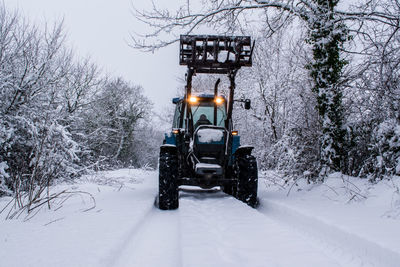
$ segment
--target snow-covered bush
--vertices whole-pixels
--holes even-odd
[[[363,167],[362,174],[365,175],[372,175],[371,178],[375,180],[387,175],[400,175],[400,125],[395,119],[390,119],[385,121],[384,121],[377,126],[372,133],[371,143],[369,148],[370,156]]]
[[[0,197],[4,195],[10,195],[11,193],[11,192],[6,185],[6,179],[8,179],[10,177],[8,173],[5,171],[9,168],[6,162],[2,161],[4,162],[0,162]]]
[[[343,168],[342,172],[349,175],[353,176],[357,176],[362,175],[362,171],[368,158],[370,158],[370,152],[369,148],[371,143],[372,133],[374,126],[376,122],[372,120],[365,120],[352,123],[347,125],[346,135],[346,139],[345,154]]]
[[[313,135],[306,129],[299,128],[290,130],[288,134],[286,134],[277,142],[269,148],[265,156],[262,160],[263,164],[266,168],[278,170],[285,174],[286,179],[297,178],[305,176],[309,179],[315,179],[318,175],[319,154],[318,151],[318,136],[315,134]]]
[[[76,164],[79,160],[76,154],[80,147],[71,139],[70,134],[65,127],[61,125],[56,121],[36,120],[34,121],[27,117],[15,117],[13,118],[9,117],[15,128],[17,129],[8,141],[8,148],[2,152],[3,158],[6,161],[9,168],[9,175],[6,180],[7,187],[13,191],[17,196],[21,196],[25,193],[29,194],[29,200],[39,197],[46,187],[61,179],[70,179],[76,174],[78,169]]]
[[[9,150],[10,146],[10,142],[9,142],[13,133],[13,129],[11,129],[7,127],[7,123],[3,121],[0,125],[0,196],[4,195],[8,195],[12,193],[11,192],[7,184],[8,184],[8,179],[10,178],[9,169],[5,156],[7,156],[7,155],[6,151]]]
[[[137,126],[135,130],[134,143],[132,150],[132,161],[136,167],[140,167],[146,169],[156,169],[158,164],[159,153],[158,152],[163,140],[163,130],[155,128],[153,125],[158,125],[153,121],[150,125],[148,121],[142,120]]]

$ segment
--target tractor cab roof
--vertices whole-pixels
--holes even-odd
[[[199,94],[197,95],[192,95],[194,96],[198,98],[199,98],[200,101],[210,101],[210,102],[214,100],[214,95],[212,94]],[[184,97],[176,97],[172,99],[172,103],[175,104],[177,104],[183,101],[184,99]],[[219,96],[217,97],[222,97],[226,102],[226,100],[225,96]]]

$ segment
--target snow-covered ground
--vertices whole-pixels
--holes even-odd
[[[185,187],[180,191],[180,208],[175,211],[160,211],[154,207],[154,199],[157,192],[157,171],[123,169],[117,171],[100,173],[82,178],[79,183],[72,185],[59,185],[54,190],[84,191],[92,194],[78,193],[60,199],[51,210],[43,209],[33,217],[26,217],[24,213],[18,219],[4,220],[6,213],[0,214],[0,266],[177,266],[341,266],[400,266],[400,216],[399,177],[373,185],[362,180],[334,174],[322,185],[308,185],[302,182],[291,187],[281,188],[278,174],[271,172],[264,173],[259,182],[260,208],[253,209],[218,190],[203,190]],[[3,197],[0,201],[0,209],[10,200]]]

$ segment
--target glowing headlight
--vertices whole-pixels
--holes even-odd
[[[225,100],[221,97],[216,97],[215,99],[215,103],[218,104],[222,104],[224,101]]]
[[[198,98],[194,96],[192,96],[189,98],[189,102],[192,103],[197,103],[198,102]]]

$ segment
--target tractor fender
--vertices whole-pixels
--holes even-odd
[[[252,146],[241,146],[237,148],[234,154],[235,156],[250,155],[252,151],[255,148]]]
[[[177,147],[174,145],[168,144],[164,144],[160,146],[160,153],[168,152],[171,153],[175,153],[173,154],[177,153]]]

